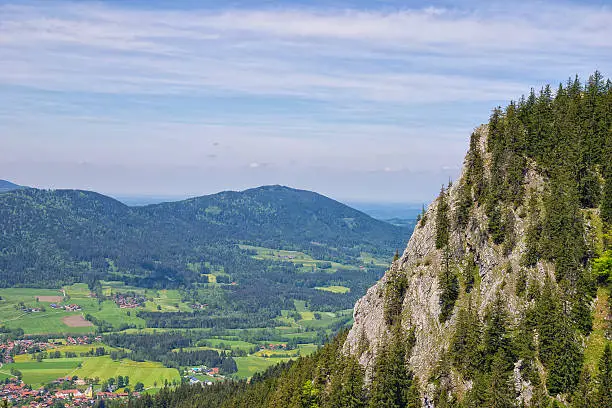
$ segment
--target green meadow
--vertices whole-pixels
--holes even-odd
[[[123,359],[119,361],[114,361],[108,356],[86,358],[83,362],[82,366],[73,372],[72,375],[76,375],[82,378],[99,378],[103,381],[109,378],[114,378],[118,376],[129,376],[130,382],[132,386],[138,382],[142,382],[146,388],[159,388],[163,386],[164,382],[180,381],[180,377],[177,369],[164,367],[161,363],[155,362],[138,362],[127,359]]]
[[[252,377],[255,373],[265,371],[269,367],[277,364],[281,362],[291,360],[291,358],[265,358],[254,356],[248,356],[244,357],[235,357],[234,359],[236,362],[239,371],[232,375],[236,378],[245,379]]]

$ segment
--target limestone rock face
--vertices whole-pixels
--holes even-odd
[[[443,266],[444,259],[442,250],[437,249],[435,244],[436,228],[435,222],[438,205],[438,199],[428,207],[425,222],[417,226],[401,258],[394,262],[385,276],[356,303],[354,310],[354,324],[348,335],[344,348],[345,352],[355,354],[366,369],[366,374],[369,378],[375,356],[385,333],[388,329],[384,317],[384,289],[391,271],[404,273],[408,280],[408,287],[403,300],[402,325],[406,330],[414,328],[416,340],[408,363],[426,390],[429,379],[444,351],[448,349],[454,330],[457,309],[466,305],[467,296],[461,295],[455,305],[454,312],[446,322],[440,322],[440,291],[438,278]],[[516,245],[509,254],[502,247],[494,244],[487,231],[487,218],[483,207],[476,203],[471,208],[467,227],[459,232],[451,221],[450,248],[458,269],[464,268],[466,255],[472,256],[479,270],[480,279],[472,291],[472,305],[483,319],[488,305],[500,294],[508,303],[508,308],[514,319],[524,310],[525,303],[515,295],[516,279],[525,246],[521,239],[527,226],[526,211],[522,205],[513,210]],[[459,189],[465,179],[466,167],[465,162],[460,177],[447,192],[447,199],[450,209],[449,214],[452,219],[458,200]],[[491,160],[486,148],[487,127],[483,125],[475,130],[478,141],[477,145],[484,160],[486,174]],[[525,190],[530,191],[543,189],[543,180],[531,169],[525,176]],[[528,269],[527,280],[543,281],[545,273],[553,273],[545,265],[539,264],[537,268]],[[459,392],[471,388],[471,381],[462,381],[458,375],[453,377],[453,385]],[[529,384],[520,381],[523,390],[530,395]]]

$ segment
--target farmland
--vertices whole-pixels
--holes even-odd
[[[146,388],[160,388],[166,381],[170,383],[181,380],[177,369],[163,367],[162,363],[152,362],[138,362],[127,359],[123,359],[119,361],[114,361],[108,356],[88,358],[83,361],[82,366],[70,374],[76,375],[82,378],[98,378],[103,379],[114,378],[120,376],[129,376],[131,383],[142,382]]]

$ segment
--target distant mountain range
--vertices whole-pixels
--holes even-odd
[[[6,180],[1,180],[0,178],[0,193],[1,193],[14,190],[26,188],[26,187],[15,184]]]
[[[74,282],[94,282],[98,280],[118,280],[134,285],[152,287],[190,287],[207,281],[205,274],[216,270],[236,283],[236,291],[245,290],[257,291],[253,296],[291,292],[295,297],[307,299],[315,286],[334,284],[350,287],[352,292],[343,299],[343,306],[350,307],[357,296],[384,272],[385,264],[372,263],[371,259],[382,259],[389,263],[396,249],[404,246],[412,229],[386,223],[317,193],[280,186],[266,186],[239,192],[231,191],[179,201],[136,207],[130,207],[112,198],[91,191],[63,190],[18,189],[0,194],[0,279],[1,286],[44,286],[53,287]],[[300,265],[257,259],[240,244],[260,247],[301,251],[315,259],[341,263],[347,267],[333,274],[318,272],[305,277],[298,274]]]

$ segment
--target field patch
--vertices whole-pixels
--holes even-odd
[[[82,315],[72,315],[70,316],[66,316],[62,318],[62,322],[69,327],[90,327],[94,325],[89,321],[85,319]]]
[[[165,382],[181,381],[178,370],[164,367],[161,363],[155,362],[138,362],[127,359],[123,359],[119,361],[112,360],[109,356],[96,357],[88,358],[83,361],[82,367],[75,370],[72,375],[76,375],[82,378],[93,378],[98,377],[102,381],[119,376],[129,376],[129,381],[131,385],[141,382],[148,388],[162,388]]]
[[[60,303],[64,300],[64,296],[50,296],[43,295],[39,296],[37,296],[34,298],[40,302],[51,303]]]
[[[238,368],[238,370],[233,376],[240,379],[247,379],[253,376],[255,373],[265,371],[269,367],[285,361],[291,360],[291,358],[265,358],[254,356],[249,356],[245,357],[234,357]]]
[[[343,294],[348,293],[350,292],[350,288],[343,286],[337,286],[331,285],[333,286],[315,287],[316,291],[317,290],[325,291],[333,293]]]
[[[22,378],[25,383],[35,386],[41,386],[59,378],[64,377],[72,373],[79,365],[84,360],[81,358],[73,359],[51,359],[40,362],[32,361],[19,362],[5,365],[0,369],[5,375],[10,373],[11,367],[21,372],[23,376]]]

